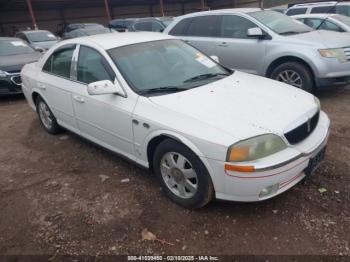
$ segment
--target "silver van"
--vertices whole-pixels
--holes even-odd
[[[165,33],[179,37],[210,56],[217,56],[221,64],[229,68],[244,71],[278,80],[311,92],[314,87],[318,88],[339,85],[344,85],[350,83],[350,35],[321,30],[317,31],[283,14],[270,10],[264,10],[252,8],[244,9],[231,9],[200,12],[179,17],[165,29]]]

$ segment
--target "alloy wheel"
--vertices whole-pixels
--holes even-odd
[[[53,124],[53,119],[51,115],[51,113],[47,105],[42,101],[40,101],[39,104],[39,112],[40,118],[43,124],[47,129],[51,129]]]
[[[302,78],[301,77],[296,71],[292,70],[286,70],[279,73],[276,79],[277,80],[296,87],[298,88],[302,88],[303,84]]]
[[[160,164],[160,169],[162,177],[167,187],[178,197],[186,199],[191,198],[195,195],[198,189],[198,178],[196,172],[193,168],[189,160],[185,158],[182,154],[175,152],[167,152],[162,158]]]

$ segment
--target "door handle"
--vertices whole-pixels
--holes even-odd
[[[217,46],[223,47],[227,47],[228,46],[227,42],[223,42],[221,43]]]
[[[72,97],[75,98],[73,99],[80,103],[84,103],[85,101],[83,97],[77,96]]]
[[[42,83],[38,83],[37,85],[39,89],[45,90],[46,88],[46,86]]]

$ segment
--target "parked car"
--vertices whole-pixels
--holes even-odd
[[[22,68],[25,64],[35,62],[40,58],[41,54],[33,49],[29,46],[22,40],[17,38],[0,37],[0,95],[22,94],[20,72]]]
[[[136,20],[138,19],[136,18],[128,18],[124,19],[115,19],[110,21],[109,24],[109,28],[113,28],[115,30],[119,32],[125,32],[127,31],[129,26]]]
[[[128,31],[133,32],[141,31],[158,32],[163,32],[166,27],[173,21],[173,17],[153,17],[149,18],[142,18],[132,21],[128,28]]]
[[[104,28],[104,26],[100,24],[96,23],[81,23],[67,24],[63,23],[58,25],[57,35],[58,35],[61,37],[63,37],[65,33],[68,33],[74,30],[81,29],[100,29]]]
[[[70,31],[63,34],[63,39],[68,39],[86,36],[101,34],[111,33],[116,32],[112,29],[111,29],[103,27],[101,28],[83,28]]]
[[[330,2],[318,2],[299,4],[292,5],[292,6],[288,8],[285,14],[289,16],[299,15],[304,14],[310,14],[331,13],[335,13],[347,16],[350,16],[350,2],[328,1]]]
[[[259,201],[273,197],[285,191],[315,171],[324,156],[329,130],[330,122],[326,114],[320,110],[319,101],[313,95],[279,82],[241,72],[226,69],[196,49],[180,40],[164,34],[148,33],[125,33],[100,35],[63,41],[48,51],[38,63],[26,65],[22,71],[24,94],[30,106],[37,112],[42,125],[47,132],[55,134],[63,127],[74,132],[155,172],[166,194],[175,202],[185,207],[194,208],[203,206],[213,198],[238,201]]]
[[[55,44],[59,41],[59,38],[57,37],[49,31],[45,30],[30,30],[26,31],[17,32],[16,37],[21,39],[28,43],[31,47],[37,51],[43,52],[46,51]]]
[[[318,88],[339,85],[344,85],[350,83],[350,35],[327,31],[316,31],[292,18],[277,12],[266,10],[248,8],[246,9],[230,9],[196,13],[179,17],[164,30],[166,34],[177,36],[209,55],[215,55],[219,57],[221,63],[228,68],[240,70],[278,80],[308,91],[312,91],[314,87]]]
[[[294,18],[313,28],[317,30],[326,30],[340,32],[350,32],[350,17],[337,14],[308,14],[304,15],[300,15],[294,16],[292,17]]]

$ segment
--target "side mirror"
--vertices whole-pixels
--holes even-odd
[[[220,63],[219,57],[215,55],[211,55],[213,56],[210,56],[211,59],[218,63]]]
[[[256,27],[255,28],[251,28],[247,30],[247,36],[250,37],[259,38],[263,38],[265,36],[262,30],[260,29],[262,28]]]
[[[89,95],[95,95],[114,94],[119,95],[125,97],[126,95],[124,91],[120,85],[116,83],[116,84],[113,83],[109,80],[102,80],[104,81],[99,81],[91,83],[88,85],[87,90]]]
[[[34,49],[35,51],[43,53],[44,51],[45,53],[45,49],[37,46],[35,46]]]

